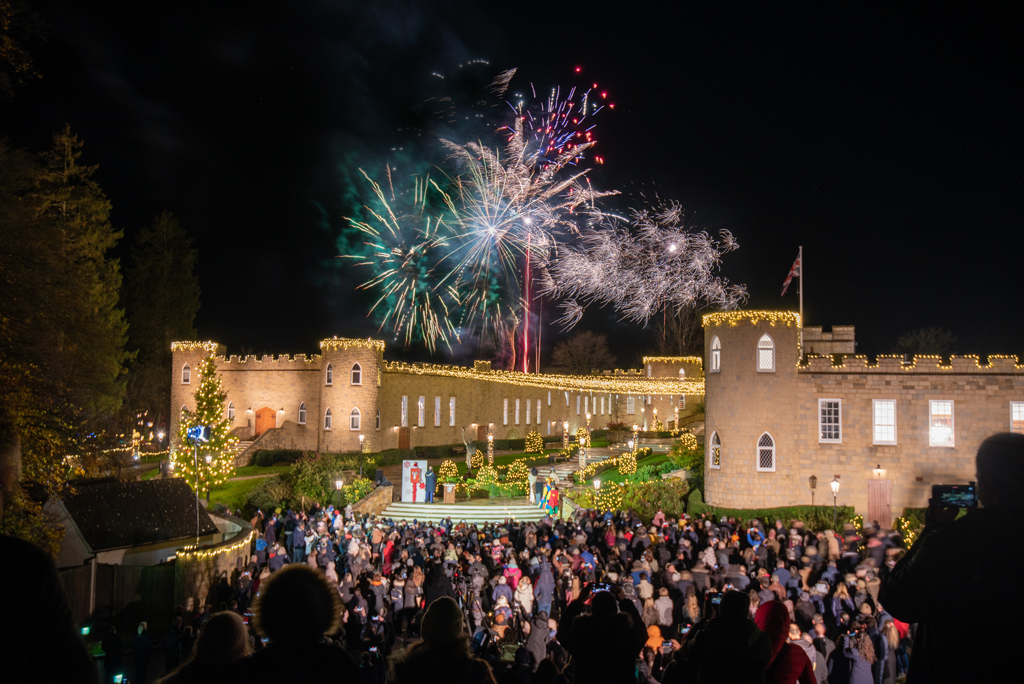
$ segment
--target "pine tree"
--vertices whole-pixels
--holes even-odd
[[[186,411],[179,428],[179,443],[183,446],[172,454],[175,473],[185,479],[199,494],[225,482],[233,472],[233,458],[238,439],[229,434],[230,426],[224,410],[227,395],[223,390],[221,380],[216,374],[216,363],[212,354],[200,362],[198,370],[200,383],[195,394],[196,411]],[[196,450],[188,436],[188,429],[197,426],[208,426],[210,431],[209,442],[198,444],[198,459]],[[208,455],[211,462],[205,462]]]

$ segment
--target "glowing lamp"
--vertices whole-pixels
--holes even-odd
[[[601,486],[601,480],[599,479],[594,479],[593,481],[593,485],[595,490],[599,490]]]
[[[341,490],[343,486],[343,481],[342,479],[338,479],[334,482],[336,490]]]
[[[837,475],[830,483],[831,488],[833,495],[837,495],[840,488],[840,481]]]
[[[212,456],[209,454],[208,453],[205,457],[205,462],[209,465],[212,461]]]

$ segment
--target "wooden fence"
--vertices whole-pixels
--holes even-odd
[[[120,629],[130,629],[132,633],[140,621],[145,620],[152,626],[168,624],[173,611],[175,572],[175,562],[154,566],[129,566],[96,564],[95,608],[90,614],[90,598],[93,566],[87,564],[80,567],[60,570],[60,578],[67,594],[75,622],[80,625],[91,625],[97,622],[113,622]]]

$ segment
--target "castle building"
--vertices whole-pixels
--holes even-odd
[[[463,443],[463,429],[468,440],[482,441],[491,433],[497,439],[522,438],[532,431],[559,441],[566,423],[570,434],[585,426],[590,413],[592,429],[603,429],[611,423],[638,424],[641,430],[654,430],[656,419],[667,429],[693,414],[704,393],[701,357],[662,357],[645,359],[645,371],[608,371],[587,377],[491,370],[490,362],[478,361],[471,367],[384,361],[383,341],[334,338],[320,342],[321,354],[310,356],[225,357],[223,347],[212,342],[178,342],[173,344],[171,448],[177,448],[178,425],[184,409],[195,409],[194,392],[199,383],[197,368],[202,359],[213,353],[227,399],[224,409],[235,436],[254,443],[248,448],[348,452],[359,451],[361,436],[365,451]]]
[[[248,442],[247,449],[292,449],[339,452],[367,451],[462,443],[463,435],[475,441],[522,438],[533,430],[554,442],[584,426],[590,413],[592,430],[617,423],[654,431],[656,421],[669,430],[698,412],[698,402],[705,402],[706,503],[724,508],[763,508],[802,504],[832,504],[830,482],[839,481],[838,502],[886,525],[906,507],[926,507],[932,485],[964,483],[973,478],[976,449],[991,433],[1024,430],[1024,368],[1012,357],[990,356],[985,366],[974,356],[952,357],[947,364],[937,356],[879,356],[874,363],[855,353],[854,326],[834,326],[831,333],[801,326],[800,316],[791,312],[739,311],[704,315],[705,357],[644,357],[644,369],[575,376],[492,370],[488,361],[478,361],[471,367],[385,361],[383,341],[339,338],[322,340],[318,356],[230,357],[214,342],[173,343],[171,447],[175,449],[181,410],[193,408],[199,361],[213,353],[228,398],[224,410],[235,435]]]
[[[736,311],[704,315],[706,372],[706,467],[705,496],[707,504],[732,508],[762,508],[801,504],[833,504],[830,482],[839,479],[838,502],[886,525],[906,507],[926,507],[932,485],[966,483],[974,477],[976,452],[983,439],[999,431],[1024,431],[1024,368],[1013,357],[990,356],[985,366],[974,356],[952,357],[947,365],[937,356],[879,356],[873,365],[865,356],[853,356],[853,327],[834,327],[831,341],[822,339],[821,329],[804,328],[804,345],[837,357],[800,354],[800,316],[790,312]],[[818,489],[811,491],[810,477],[815,476]]]

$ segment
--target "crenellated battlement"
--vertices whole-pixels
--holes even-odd
[[[216,360],[219,370],[270,370],[308,369],[312,367],[318,367],[322,359],[321,355],[308,356],[304,354],[286,355],[266,355],[260,356],[254,355],[240,356],[236,355],[226,356],[218,356]]]
[[[873,364],[866,355],[844,356],[840,363],[835,363],[832,357],[809,355],[805,363],[798,364],[797,368],[799,373],[883,373],[902,374],[913,373],[972,374],[983,373],[1006,374],[1024,374],[1024,365],[1014,356],[995,355],[989,356],[987,364],[982,364],[978,355],[953,356],[944,364],[943,357],[936,355],[918,355],[907,357],[900,355],[879,355]]]

